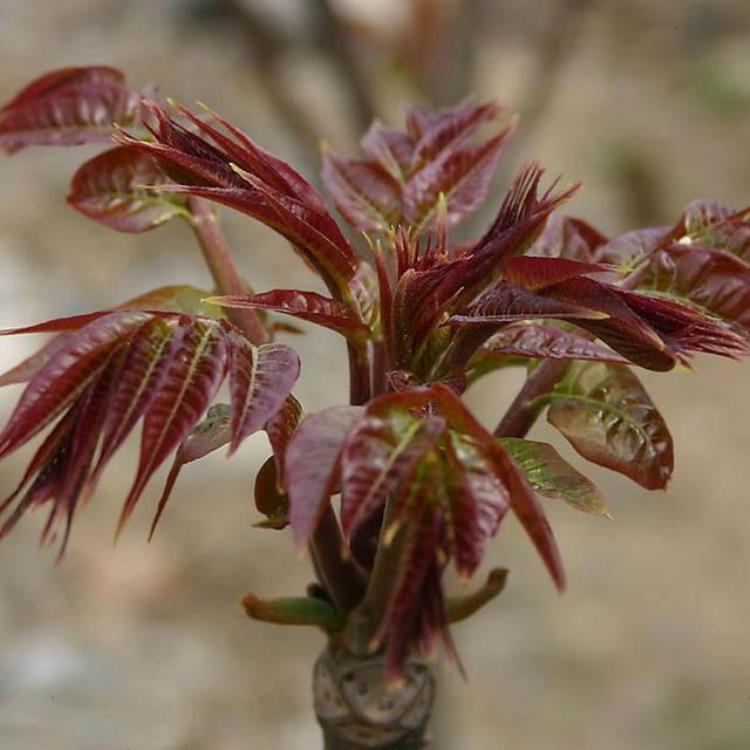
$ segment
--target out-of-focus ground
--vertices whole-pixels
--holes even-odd
[[[507,593],[455,634],[470,680],[446,673],[435,726],[435,750],[514,748],[542,750],[745,750],[750,747],[750,464],[750,369],[720,361],[699,361],[697,373],[644,377],[676,436],[677,468],[669,493],[649,495],[629,482],[593,468],[616,516],[612,523],[549,505],[569,576],[569,592],[556,596],[529,543],[510,522],[490,549],[489,561],[512,569]],[[308,560],[295,556],[289,535],[252,529],[251,475],[267,451],[260,438],[251,440],[230,463],[216,455],[186,469],[153,544],[144,539],[159,487],[155,482],[117,548],[111,542],[114,523],[137,457],[134,444],[114,464],[94,501],[79,515],[64,565],[36,549],[40,518],[28,518],[0,547],[0,749],[7,750],[306,750],[320,746],[309,702],[310,665],[323,640],[315,633],[247,622],[237,603],[247,589],[266,596],[299,593],[311,578]],[[586,181],[569,210],[613,234],[641,222],[671,222],[693,197],[714,197],[738,208],[750,201],[750,9],[744,0],[569,3],[486,1],[486,13],[471,43],[474,70],[469,87],[480,97],[494,96],[526,115],[531,126],[508,155],[504,174],[532,156],[567,179]],[[269,75],[236,22],[216,23],[209,6],[175,0],[0,0],[0,101],[36,74],[64,64],[109,63],[124,68],[135,83],[155,82],[178,100],[204,100],[250,131],[260,142],[300,164],[300,122],[279,119],[279,103],[268,98]],[[181,225],[140,236],[120,236],[81,218],[64,205],[67,179],[86,151],[38,149],[0,162],[0,326],[20,325],[52,316],[98,308],[166,283],[207,283],[190,238]],[[395,123],[414,90],[404,58],[417,42],[403,28],[408,2],[337,2],[357,40],[355,53],[371,82],[378,114]],[[355,134],[348,103],[330,58],[310,44],[274,56],[272,87],[284,80],[288,97],[306,115],[309,130],[351,150]],[[307,272],[282,242],[249,220],[226,212],[225,227],[255,288],[311,286]],[[342,345],[334,336],[315,331],[295,341],[305,364],[297,393],[310,411],[341,401],[345,386]],[[516,375],[490,378],[468,398],[491,422],[518,384]],[[288,34],[306,35],[307,3],[263,2]],[[33,336],[0,341],[0,369],[6,369],[37,346]],[[0,496],[7,494],[20,476],[27,453],[0,466]],[[6,419],[19,390],[0,391],[0,414]],[[442,97],[434,82],[420,96]],[[317,156],[308,152],[302,166],[309,171]],[[466,62],[466,48],[449,59]]]

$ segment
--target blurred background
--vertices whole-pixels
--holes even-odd
[[[485,220],[498,205],[501,187],[524,161],[533,157],[566,181],[583,180],[586,186],[567,209],[611,235],[636,226],[674,222],[690,199],[709,196],[740,209],[750,201],[750,7],[745,0],[631,0],[622,4],[582,0],[92,0],[0,0],[0,102],[45,70],[72,64],[110,64],[123,68],[134,85],[157,83],[163,93],[184,101],[203,100],[316,179],[321,138],[349,154],[372,117],[399,125],[407,104],[450,104],[471,95],[496,98],[522,116],[518,136],[506,155]],[[678,466],[669,492],[650,495],[623,479],[586,466],[605,492],[616,520],[610,522],[547,504],[569,574],[569,592],[557,597],[527,540],[511,521],[504,526],[487,559],[512,570],[507,593],[455,633],[470,681],[443,669],[434,750],[509,748],[540,750],[747,750],[750,743],[750,524],[747,519],[750,410],[747,367],[699,359],[696,374],[643,375],[674,433]],[[268,452],[260,436],[228,463],[219,454],[186,468],[153,544],[144,541],[159,488],[156,481],[115,549],[111,534],[137,458],[133,443],[113,464],[93,502],[79,515],[64,564],[36,548],[41,517],[28,518],[0,547],[0,747],[4,750],[305,750],[320,747],[309,696],[310,666],[323,642],[316,632],[274,628],[246,620],[237,602],[248,589],[262,596],[299,594],[311,578],[309,560],[295,556],[288,534],[252,529],[251,476]],[[77,215],[63,204],[69,176],[91,150],[31,149],[0,163],[0,327],[103,307],[166,283],[208,284],[187,229],[173,224],[141,236],[118,235]],[[317,287],[283,241],[244,217],[225,211],[224,226],[253,287]],[[341,401],[346,388],[343,347],[334,335],[315,331],[294,341],[303,358],[303,375],[296,392],[310,412]],[[493,423],[522,377],[515,373],[490,377],[468,395],[472,406]],[[0,340],[0,371],[37,349],[40,340],[30,336]],[[29,453],[0,466],[0,498],[12,490]],[[0,391],[0,416],[7,418],[20,389]],[[560,443],[542,424],[533,435]]]

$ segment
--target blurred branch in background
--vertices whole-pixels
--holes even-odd
[[[294,140],[297,151],[308,163],[308,173],[317,177],[320,134],[306,108],[295,95],[283,73],[284,59],[290,52],[306,48],[316,52],[329,61],[335,73],[347,104],[350,127],[357,132],[364,132],[375,117],[375,107],[372,100],[371,88],[353,51],[352,40],[345,23],[337,14],[329,0],[310,0],[304,4],[304,11],[309,17],[302,35],[293,29],[287,29],[254,3],[242,0],[198,0],[187,5],[189,16],[196,21],[210,21],[214,27],[221,26],[238,36],[267,99]]]
[[[453,105],[473,92],[476,73],[476,60],[479,47],[479,35],[485,0],[411,0],[410,21],[402,42],[398,46],[412,75],[417,94],[431,105]]]
[[[308,0],[312,12],[317,44],[321,52],[327,55],[334,66],[347,97],[352,122],[357,132],[365,132],[376,116],[376,107],[370,85],[357,57],[353,51],[351,36],[344,21],[338,16],[329,0]]]
[[[309,155],[318,153],[319,136],[307,113],[290,92],[281,75],[281,66],[283,55],[290,45],[298,43],[294,38],[252,3],[241,0],[197,0],[186,3],[185,10],[189,19],[197,24],[210,23],[209,28],[225,30],[240,38],[244,52],[248,57],[263,93],[294,141],[296,149],[302,159],[307,159],[308,174],[316,174],[317,168]]]
[[[522,103],[519,108],[522,119],[520,135],[515,138],[515,145],[518,150],[519,143],[531,139],[544,116],[545,111],[558,88],[562,73],[571,53],[577,46],[577,40],[581,33],[587,11],[594,5],[594,0],[560,0],[547,20],[539,37],[533,42],[535,54],[535,74],[530,80]]]

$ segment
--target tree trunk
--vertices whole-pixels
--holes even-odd
[[[364,657],[353,655],[336,644],[328,646],[316,662],[313,678],[313,693],[316,716],[323,732],[325,750],[416,750],[426,747],[425,732],[432,710],[435,694],[435,679],[428,665],[419,660],[410,660],[405,668],[403,681],[396,685],[386,683],[384,657],[380,654]]]

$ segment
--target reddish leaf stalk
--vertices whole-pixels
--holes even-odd
[[[345,557],[346,546],[342,536],[338,521],[330,504],[328,504],[310,540],[310,551],[318,579],[332,599],[338,610],[345,613],[353,610],[360,602],[364,593],[365,583],[364,575],[351,557]]]
[[[534,404],[535,399],[549,392],[564,375],[569,363],[564,360],[546,360],[541,363],[528,378],[494,431],[495,437],[513,437],[522,438],[530,431],[544,404]]]
[[[370,369],[369,357],[366,349],[360,345],[348,343],[348,354],[350,385],[350,404],[356,406],[365,404],[371,398]]]
[[[207,264],[218,291],[223,294],[241,294],[247,292],[247,288],[239,273],[215,214],[206,201],[191,196],[188,200],[188,207],[192,217],[192,225]],[[241,309],[228,309],[227,312],[232,322],[239,327],[252,343],[257,344],[268,341],[268,334],[255,310],[245,308]]]
[[[400,528],[392,538],[388,538],[392,532],[392,526],[397,517],[396,510],[397,503],[395,498],[390,498],[386,503],[375,560],[369,578],[366,591],[359,607],[349,618],[345,635],[348,648],[355,654],[367,655],[372,649],[372,641],[384,617],[398,572],[404,540],[404,535]]]

